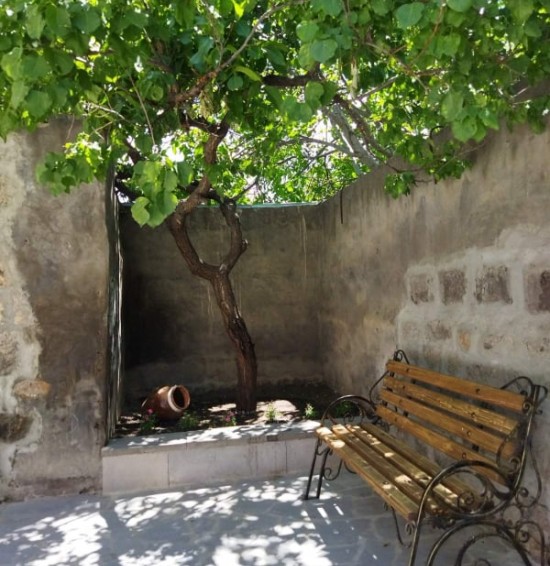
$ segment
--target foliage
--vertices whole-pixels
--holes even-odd
[[[177,429],[183,432],[198,429],[200,424],[200,419],[198,415],[191,411],[189,411],[184,413],[182,417],[178,420],[177,425]]]
[[[304,411],[304,418],[307,419],[311,420],[316,419],[320,416],[316,408],[310,403],[308,403],[305,408]]]
[[[279,413],[274,404],[270,403],[266,408],[264,414],[266,421],[266,422],[271,423],[276,422],[279,418]]]
[[[233,411],[229,411],[224,415],[223,422],[223,426],[235,426],[239,423],[237,421],[237,416],[235,412]]]
[[[139,430],[142,435],[150,434],[154,431],[158,424],[158,418],[152,409],[148,409],[147,413],[142,416],[142,420],[140,424]]]
[[[266,1],[250,0],[176,1],[140,0],[0,0],[0,136],[21,128],[31,129],[57,115],[76,116],[83,128],[62,154],[50,154],[38,172],[39,179],[58,193],[105,175],[112,166],[117,174],[117,187],[133,201],[132,213],[137,223],[158,226],[202,178],[214,185],[216,194],[244,202],[316,200],[328,196],[368,169],[397,155],[403,162],[388,179],[387,189],[394,195],[408,192],[422,169],[434,179],[460,175],[466,165],[465,142],[479,142],[504,119],[512,123],[527,121],[540,130],[549,99],[528,94],[548,77],[550,69],[549,0],[312,0]],[[214,159],[206,159],[205,142],[214,135],[224,139]]]

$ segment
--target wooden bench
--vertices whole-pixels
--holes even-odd
[[[336,479],[343,466],[361,477],[384,501],[393,512],[398,526],[397,515],[405,519],[407,532],[411,534],[409,565],[415,564],[422,525],[429,523],[445,530],[431,548],[427,563],[431,564],[448,539],[466,529],[483,527],[486,534],[479,535],[479,540],[497,536],[513,547],[524,564],[531,565],[527,548],[540,547],[541,565],[550,557],[540,525],[528,519],[526,511],[537,501],[541,491],[541,479],[535,464],[528,466],[534,474],[535,493],[530,494],[523,483],[526,467],[532,458],[531,441],[534,417],[547,394],[547,388],[536,384],[526,377],[519,377],[499,388],[443,374],[411,365],[402,351],[397,351],[387,364],[385,373],[371,388],[369,398],[352,395],[343,396],[331,403],[324,413],[316,433],[318,437],[304,499],[320,497],[323,480]],[[513,525],[505,514],[511,506],[518,510]],[[314,496],[310,495],[314,475],[318,476]],[[470,539],[459,552],[466,553],[473,544]],[[331,462],[330,455],[336,455],[336,469]],[[398,539],[404,541],[398,528]]]

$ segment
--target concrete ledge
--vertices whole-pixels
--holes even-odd
[[[308,472],[315,443],[314,431],[320,424],[314,421],[304,421],[296,423],[291,423],[226,427],[183,433],[114,439],[102,449],[103,482],[103,494],[127,493],[135,491],[176,487],[197,487],[219,483],[264,478],[272,478],[283,475]]]

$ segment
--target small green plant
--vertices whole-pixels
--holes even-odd
[[[270,403],[267,407],[264,414],[267,422],[270,423],[274,422],[278,420],[279,416],[278,412],[273,403]]]
[[[200,420],[198,416],[193,412],[185,412],[179,420],[177,424],[177,428],[181,431],[185,431],[194,430],[198,428],[200,424]]]
[[[307,419],[313,420],[318,418],[318,412],[316,408],[310,403],[307,403],[307,404],[304,410],[304,418]]]
[[[148,409],[145,415],[143,415],[142,420],[140,424],[140,434],[144,435],[149,434],[153,432],[158,423],[158,419],[157,416],[152,409]]]
[[[237,425],[237,421],[236,414],[234,411],[228,411],[225,415],[223,419],[223,426],[235,426]]]
[[[358,410],[356,405],[348,401],[344,401],[333,408],[331,412],[335,418],[347,418],[358,415]]]

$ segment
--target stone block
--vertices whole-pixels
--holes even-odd
[[[461,303],[466,292],[466,277],[464,271],[459,269],[455,269],[451,270],[439,271],[439,280],[442,300],[444,304]]]
[[[476,284],[475,297],[478,303],[502,303],[509,304],[513,302],[510,295],[509,284],[509,272],[507,266],[484,266],[480,275],[476,279]]]
[[[17,359],[18,348],[17,343],[13,334],[4,332],[5,333],[0,333],[0,375],[7,375],[14,369]]]
[[[527,273],[525,277],[525,294],[528,311],[532,313],[546,312],[550,312],[550,269],[537,269],[531,268]]]
[[[452,329],[439,320],[435,321],[430,321],[428,324],[428,329],[430,338],[437,341],[448,340],[452,335]]]
[[[19,440],[25,437],[29,432],[32,421],[31,417],[15,414],[0,414],[0,441],[11,443]]]
[[[410,298],[414,304],[429,303],[434,301],[433,284],[433,278],[427,272],[422,274],[417,274],[410,276],[409,280],[410,290]]]
[[[33,401],[46,398],[51,388],[51,385],[45,381],[40,379],[35,379],[33,380],[21,380],[16,383],[13,388],[13,394],[21,400],[26,400]]]

